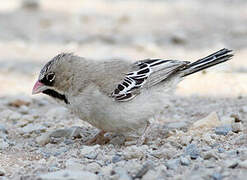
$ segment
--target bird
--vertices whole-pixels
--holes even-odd
[[[172,96],[172,93],[179,82],[189,75],[227,61],[233,57],[233,51],[225,48],[193,62],[180,60],[158,59],[146,59],[135,61],[118,59],[98,60],[89,59],[75,55],[72,53],[60,53],[47,62],[41,70],[37,81],[32,90],[32,94],[43,93],[53,98],[58,102],[62,104],[78,117],[100,130],[98,134],[88,142],[91,143],[98,143],[103,142],[105,133],[108,132],[123,134],[127,136],[134,134],[141,137],[146,131],[150,124],[149,119],[163,110],[168,98]]]

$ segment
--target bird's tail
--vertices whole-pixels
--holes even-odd
[[[182,77],[184,77],[202,70],[210,67],[224,62],[229,60],[233,57],[232,50],[229,50],[224,48],[208,56],[198,60],[194,62],[187,65],[182,71]]]

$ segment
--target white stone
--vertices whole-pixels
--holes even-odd
[[[41,0],[22,0],[22,7],[23,9],[36,10],[39,8],[39,1]]]
[[[23,114],[28,114],[29,110],[29,107],[25,106],[27,105],[22,105],[21,107],[20,105],[19,112]]]
[[[6,173],[4,169],[0,169],[0,176],[5,176]]]
[[[2,110],[4,111],[0,112],[0,117],[5,120],[9,120],[16,121],[20,119],[21,118],[21,114],[17,112],[11,111],[13,110],[5,109],[7,110]]]
[[[81,164],[77,161],[79,160],[74,159],[70,158],[72,159],[68,159],[66,162],[66,169],[73,170],[83,171],[84,169],[84,165]]]
[[[84,180],[82,179],[89,180],[97,180],[99,179],[98,176],[92,173],[85,171],[81,171],[63,170],[59,170],[61,171],[52,172],[45,174],[39,176],[38,179],[43,180]]]
[[[239,162],[239,167],[242,168],[247,169],[247,160],[246,160]]]
[[[126,169],[130,174],[134,174],[144,166],[136,160],[130,160],[128,161],[122,161],[118,163],[117,164],[118,167],[124,167],[124,169]]]
[[[157,172],[153,170],[149,170],[142,178],[142,180],[147,180],[156,179],[157,177]]]
[[[226,159],[228,160],[224,161],[225,166],[229,168],[233,168],[233,167],[237,166],[238,162],[237,160]]]
[[[192,138],[191,136],[184,135],[180,137],[179,140],[181,145],[186,145],[190,143]]]
[[[49,143],[51,139],[50,138],[50,133],[44,133],[46,134],[42,134],[42,135],[37,137],[36,140],[36,141],[39,145],[43,146]]]
[[[240,109],[244,112],[247,113],[247,106],[244,106]]]
[[[41,132],[45,132],[46,131],[46,127],[43,126],[39,124],[28,124],[28,125],[22,128],[22,131],[25,133],[31,133],[40,131]]]
[[[236,133],[243,131],[243,126],[241,122],[236,122],[238,123],[233,122],[235,123],[232,123],[231,127],[232,125],[232,131]]]
[[[234,118],[232,118],[234,117],[224,116],[220,118],[221,125],[220,123],[221,126],[227,125],[231,125],[232,123],[233,121],[234,123]]]
[[[133,159],[143,157],[145,155],[141,148],[142,146],[137,147],[136,145],[131,145],[133,146],[130,146],[125,149],[124,156],[125,159]]]
[[[191,129],[195,129],[210,128],[216,127],[220,125],[220,121],[216,112],[213,112],[206,117],[197,121],[193,124]]]
[[[100,171],[101,167],[98,163],[94,162],[93,162],[91,163],[90,163],[86,165],[84,170],[88,171],[93,173],[98,172]]]
[[[110,176],[113,169],[113,164],[109,164],[108,166],[104,166],[101,168],[101,172],[103,175],[108,177],[109,176]]]
[[[119,175],[118,180],[131,180],[132,179],[128,174],[128,173],[124,168],[118,167],[116,169],[115,167],[115,172]]]
[[[5,141],[3,140],[5,139],[0,138],[0,150],[2,150],[9,147],[9,144]]]
[[[184,157],[182,156],[181,155],[180,160],[181,165],[188,166],[190,163],[190,161],[188,157]]]
[[[202,138],[207,144],[211,145],[215,143],[215,141],[213,138],[212,140],[211,133],[205,133],[205,135],[204,133]]]
[[[87,156],[88,154],[95,153],[95,151],[101,146],[99,145],[96,145],[92,146],[83,146],[83,147],[80,151],[80,152],[83,156]]]

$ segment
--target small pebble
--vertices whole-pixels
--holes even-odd
[[[165,165],[167,168],[168,169],[177,170],[178,166],[179,168],[180,160],[178,159],[171,159],[173,160],[168,160],[165,164]]]
[[[132,180],[132,179],[129,175],[128,173],[124,168],[120,167],[116,167],[114,170],[117,175],[118,173],[119,178],[118,176],[118,180]]]
[[[0,124],[0,133],[7,134],[8,134],[8,132],[5,126]]]
[[[0,138],[0,150],[1,150],[5,149],[9,147],[9,143],[4,139]]]
[[[5,176],[6,173],[5,172],[3,169],[0,169],[0,176]]]
[[[37,137],[36,140],[36,141],[39,145],[43,146],[49,143],[50,143],[51,139],[50,137],[50,133],[44,133],[46,134],[42,134],[42,135]]]
[[[132,146],[128,146],[125,150],[124,155],[124,159],[126,160],[140,158],[145,156],[145,154],[140,147],[144,147],[143,146],[139,146],[133,145]]]
[[[98,152],[90,152],[92,153],[85,154],[84,157],[90,159],[96,159],[98,155]]]
[[[202,156],[204,160],[206,160],[213,159],[218,160],[218,159],[217,155],[213,152],[204,152],[206,153],[202,153]]]
[[[84,169],[87,171],[94,173],[96,173],[100,171],[101,167],[97,162],[93,162],[88,164],[87,164]]]
[[[142,180],[148,180],[157,179],[162,180],[162,177],[164,177],[164,175],[162,175],[159,177],[160,174],[156,173],[158,172],[154,170],[149,170],[142,178]]]
[[[69,128],[70,133],[70,137],[74,139],[77,138],[82,138],[81,134],[83,131],[84,130],[80,127],[76,126]]]
[[[181,44],[182,45],[186,44],[187,40],[188,40],[186,34],[183,32],[177,31],[179,32],[173,32],[173,34],[171,38],[172,43],[177,44]]]
[[[116,136],[112,138],[111,139],[109,143],[114,145],[114,146],[118,145],[119,146],[123,145],[125,142],[125,136],[121,135],[117,135],[119,136]]]
[[[84,179],[91,180],[98,180],[98,176],[90,172],[84,171],[83,171],[66,170],[66,169],[64,170],[61,170],[53,172],[45,173],[44,175],[43,173],[37,177],[39,178],[37,179],[44,180],[63,180],[67,179],[74,180],[80,180]]]
[[[240,115],[235,114],[231,114],[231,117],[234,118],[234,122],[236,123],[241,122],[241,120],[239,116]]]
[[[196,145],[194,144],[188,144],[190,145],[186,146],[185,151],[185,155],[189,155],[191,159],[197,159],[200,155],[200,153]]]
[[[22,0],[22,7],[23,9],[32,10],[37,10],[39,7],[39,1],[41,0]]]
[[[237,167],[239,163],[235,160],[231,160],[229,159],[224,162],[224,163],[226,167],[231,168],[233,169]]]
[[[134,178],[135,179],[136,178],[140,178],[141,179],[150,169],[154,167],[153,163],[150,161],[148,161],[148,162],[144,164],[142,168],[139,170]]]
[[[242,112],[247,113],[247,106],[243,106],[240,110]]]
[[[232,123],[231,127],[232,125],[232,131],[236,133],[238,133],[242,131],[243,131],[243,126],[241,122],[236,122],[238,123]]]
[[[101,145],[96,145],[92,146],[82,146],[84,147],[80,150],[80,154],[89,159],[96,159],[96,158],[98,154],[98,150],[100,146]]]
[[[53,130],[50,134],[50,137],[59,138],[65,137],[69,137],[71,133],[72,132],[68,129],[58,129],[54,131]]]
[[[186,131],[188,127],[188,124],[184,122],[173,122],[175,123],[170,123],[166,125],[169,129],[176,129]]]
[[[28,114],[29,110],[29,107],[25,105],[24,105],[20,106],[20,107],[18,111],[23,114]]]
[[[190,160],[186,157],[181,156],[180,159],[180,161],[181,165],[186,166],[188,166],[190,164]]]
[[[247,160],[243,160],[245,161],[241,161],[239,164],[239,167],[242,168],[247,169]]]
[[[221,174],[219,173],[213,173],[211,176],[213,180],[222,180],[223,178]]]
[[[112,161],[112,163],[116,163],[124,159],[123,158],[120,154],[115,154],[117,155],[113,156]]]
[[[197,121],[194,124],[193,122],[192,129],[198,129],[203,130],[205,128],[213,128],[219,126],[221,122],[220,121],[218,116],[216,112],[213,112],[211,113],[206,117]]]
[[[225,149],[220,147],[218,149],[219,154],[220,153],[224,153],[225,151]]]
[[[73,170],[77,170],[82,171],[84,167],[82,164],[80,164],[78,160],[72,158],[67,160],[66,161],[66,165],[65,163],[66,169]]]
[[[225,125],[225,126],[216,127],[215,129],[215,133],[218,135],[222,135],[226,136],[232,129],[233,128],[229,125]]]
[[[46,131],[46,127],[39,124],[35,124],[31,123],[33,124],[29,124],[23,127],[22,129],[23,133],[28,134],[34,133],[41,134],[39,133],[44,132]]]
[[[243,134],[237,137],[237,138],[232,140],[233,142],[233,144],[238,145],[246,145],[247,143],[247,134]]]

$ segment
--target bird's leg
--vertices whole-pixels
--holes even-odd
[[[108,141],[109,143],[109,138],[105,137],[104,135],[106,132],[102,130],[100,132],[96,134],[93,138],[88,140],[86,143],[88,145],[100,144],[102,145],[107,143]]]
[[[142,135],[141,135],[137,141],[137,146],[140,146],[144,144],[146,140],[146,136],[148,133],[150,129],[150,122],[148,121],[146,126],[144,130]]]

